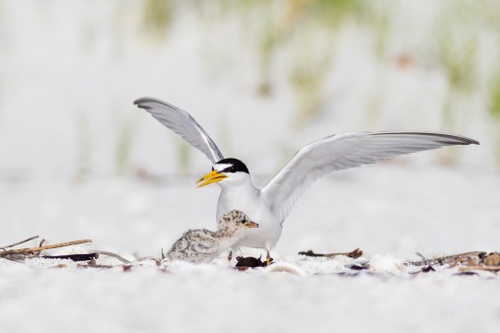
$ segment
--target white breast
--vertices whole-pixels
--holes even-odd
[[[241,246],[263,248],[270,250],[275,246],[280,236],[282,228],[279,217],[273,214],[269,206],[264,202],[260,195],[260,190],[252,186],[252,188],[238,187],[231,187],[229,188],[221,186],[221,192],[218,203],[216,216],[218,220],[226,213],[232,210],[239,210],[248,215],[251,220],[259,224],[259,228],[249,230],[248,235],[239,241],[233,248],[237,248]]]

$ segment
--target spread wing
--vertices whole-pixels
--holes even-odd
[[[162,100],[150,97],[143,97],[134,101],[134,104],[150,113],[151,115],[161,123],[182,137],[186,141],[204,153],[212,162],[214,164],[224,158],[222,154],[215,143],[198,123],[193,119],[189,113],[170,104]]]
[[[440,148],[444,146],[478,144],[478,142],[470,138],[439,133],[421,132],[377,132],[373,133],[348,133],[330,136],[316,141],[302,148],[274,178],[263,188],[261,193],[263,197],[272,207],[274,213],[281,217],[282,221],[286,218],[299,196],[317,179],[335,170],[340,170],[373,163],[379,160],[416,152]]]

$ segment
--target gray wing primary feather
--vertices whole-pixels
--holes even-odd
[[[379,160],[416,152],[440,148],[444,146],[478,144],[475,140],[465,137],[439,133],[425,132],[377,132],[373,133],[348,133],[330,136],[316,141],[302,148],[274,178],[262,190],[262,196],[271,206],[274,213],[281,217],[282,221],[286,218],[297,199],[315,180],[333,171],[374,163]]]
[[[204,130],[192,117],[189,113],[170,104],[162,100],[150,97],[143,97],[134,101],[134,104],[150,113],[152,116],[165,126],[181,136],[186,141],[201,151],[214,163],[215,163],[223,159],[224,157],[215,143]]]

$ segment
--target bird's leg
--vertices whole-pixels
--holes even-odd
[[[266,259],[266,266],[269,266],[271,261],[271,257],[269,251],[270,250],[267,250]]]
[[[229,253],[227,258],[230,263],[232,259],[232,249]]]

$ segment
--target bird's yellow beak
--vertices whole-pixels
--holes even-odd
[[[252,221],[251,221],[245,225],[248,228],[259,228],[259,224],[256,223]]]
[[[220,173],[216,170],[213,170],[213,171],[207,174],[203,177],[197,181],[198,186],[196,187],[201,187],[214,183],[218,182],[228,177],[224,174]]]

